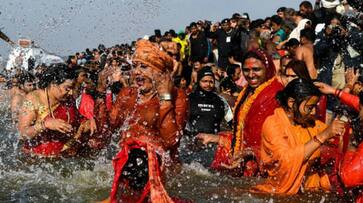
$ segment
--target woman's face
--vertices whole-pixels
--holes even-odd
[[[74,80],[67,79],[62,83],[58,85],[54,84],[53,87],[53,94],[56,99],[56,100],[60,101],[64,101],[68,99],[68,97],[72,95],[72,91],[74,83]]]
[[[154,88],[153,82],[154,80],[155,82],[154,77],[161,73],[156,71],[150,67],[142,63],[138,63],[137,65],[136,63],[136,68],[134,69],[135,81],[136,85],[139,89],[141,93],[147,93],[151,92]]]
[[[243,65],[242,71],[247,81],[249,86],[253,88],[256,88],[266,81],[266,68],[262,62],[258,59],[252,57],[246,59]]]
[[[295,110],[294,120],[299,124],[303,126],[310,127],[314,127],[315,125],[315,120],[317,103],[319,102],[319,97],[317,96],[312,96],[302,102],[301,103],[297,110]]]

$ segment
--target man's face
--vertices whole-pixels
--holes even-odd
[[[312,11],[312,10],[303,6],[300,6],[299,10],[300,12],[301,13],[305,15],[311,13]]]
[[[356,95],[360,95],[358,94],[363,91],[363,83],[359,82],[355,83],[352,90],[352,94]]]
[[[285,18],[284,13],[285,12],[278,12],[277,15],[283,19]]]
[[[277,24],[274,22],[271,23],[272,26],[271,27],[274,32],[278,31],[279,30],[281,26]]]
[[[214,78],[211,76],[204,76],[199,82],[199,84],[202,90],[210,92],[211,91],[213,91],[214,87]]]
[[[239,80],[241,76],[241,72],[242,72],[240,68],[238,67],[239,68],[235,68],[235,72],[232,78],[233,81],[235,81]]]
[[[22,90],[26,93],[28,93],[34,90],[35,89],[34,82],[30,81],[32,82],[25,82],[23,86],[22,85]]]
[[[81,84],[83,82],[87,79],[87,73],[82,71],[83,72],[80,72],[77,78],[77,83]]]
[[[230,25],[232,28],[236,28],[238,24],[238,21],[235,19],[233,19],[229,22],[231,22]]]
[[[158,74],[159,73],[150,67],[142,63],[138,63],[137,65],[136,63],[136,68],[134,69],[135,79],[136,86],[137,86],[141,93],[141,94],[145,94],[151,92],[154,88],[153,81],[156,74]]]
[[[287,82],[288,83],[297,78],[298,77],[295,72],[294,72],[292,68],[286,68],[285,75]]]
[[[243,69],[242,70],[245,77],[247,81],[249,86],[253,88],[256,88],[266,81],[266,69],[263,63],[258,59],[252,57],[246,59],[243,65]]]
[[[198,28],[196,26],[192,26],[190,29],[191,34],[193,35],[198,33]]]
[[[231,28],[230,23],[231,22],[224,22],[226,23],[222,23],[222,29],[227,32],[230,31]]]
[[[186,88],[187,86],[187,82],[185,78],[182,78],[180,82],[180,87],[182,88]]]
[[[199,71],[202,67],[200,62],[198,61],[193,63],[193,67],[195,71]]]
[[[313,96],[303,101],[298,108],[299,109],[294,109],[294,121],[298,124],[306,128],[307,127],[314,127],[315,125],[315,123],[316,107],[319,100],[319,97],[315,96]]]
[[[118,67],[119,65],[118,61],[116,60],[112,60],[111,65],[113,67]]]

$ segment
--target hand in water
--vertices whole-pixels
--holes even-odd
[[[254,155],[253,151],[246,149],[245,150],[237,152],[238,153],[233,154],[232,161],[233,162],[229,165],[224,164],[222,163],[221,165],[226,168],[229,169],[233,169],[241,167],[241,163],[243,162],[245,157],[250,156],[254,156]]]
[[[63,120],[59,119],[51,118],[44,120],[44,125],[46,129],[48,129],[58,131],[62,133],[68,133],[72,131],[72,125],[71,125]]]
[[[97,126],[94,118],[91,119],[86,121],[81,124],[77,132],[78,135],[79,133],[79,137],[82,133],[84,133],[90,132],[90,135],[93,135],[97,130]]]

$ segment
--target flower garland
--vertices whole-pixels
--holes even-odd
[[[248,113],[252,105],[261,92],[275,80],[275,76],[258,87],[256,89],[253,95],[249,96],[245,101],[242,108],[240,110],[238,114],[238,118],[237,122],[239,122],[236,132],[235,137],[236,135],[236,140],[234,148],[234,155],[242,150],[242,145],[241,145],[243,138],[243,133],[245,120]],[[245,93],[247,88],[245,88],[239,95],[238,99],[237,100],[235,108],[242,101],[240,101]]]

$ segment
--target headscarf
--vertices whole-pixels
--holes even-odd
[[[133,56],[133,61],[136,62],[140,62],[156,70],[164,72],[167,70],[172,70],[173,68],[173,59],[167,53],[163,51],[157,46],[151,42],[147,40],[141,39],[143,40],[139,40],[136,44],[136,48],[135,52]]]
[[[252,57],[255,58],[257,57],[258,60],[262,61],[266,69],[266,79],[265,81],[269,80],[274,77],[276,73],[276,69],[271,57],[265,51],[261,49],[255,49],[250,51],[249,51],[246,53],[243,61],[245,61],[247,59]]]

